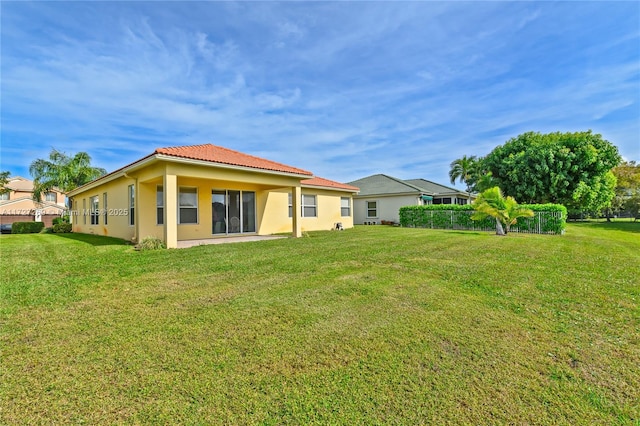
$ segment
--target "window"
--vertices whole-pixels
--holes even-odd
[[[90,224],[93,225],[98,225],[99,223],[99,196],[95,196],[90,198]]]
[[[351,215],[350,208],[350,198],[348,197],[341,197],[341,216],[344,217],[348,217]]]
[[[0,200],[9,200],[9,192],[4,192],[6,193],[1,193],[0,196]]]
[[[87,214],[86,205],[86,199],[83,199],[83,213],[82,211],[83,219],[83,224],[86,225],[86,212]]]
[[[164,199],[163,186],[158,184],[157,189],[156,201],[157,211],[157,224],[159,225],[163,225],[164,223]]]
[[[197,188],[179,187],[179,224],[194,224],[198,223],[198,197]]]
[[[135,225],[135,192],[134,185],[129,185],[128,187],[129,209],[129,225],[131,226]]]
[[[377,201],[368,201],[366,202],[367,206],[367,218],[376,218],[378,217],[377,208]]]
[[[452,204],[452,199],[449,197],[445,198],[434,198],[433,200],[433,204]]]
[[[103,193],[103,209],[104,221],[104,225],[107,225],[108,223],[107,203],[107,192]]]
[[[45,201],[48,202],[57,202],[57,197],[56,193],[52,192],[46,192],[45,195]]]
[[[302,217],[317,217],[316,195],[306,195],[302,194]],[[292,199],[292,195],[290,192],[288,195],[288,213],[289,217],[292,217],[293,207]]]
[[[461,205],[466,205],[467,203],[467,199],[460,198],[456,198],[456,204]]]
[[[317,217],[316,196],[314,195],[306,195],[302,194],[302,217]]]

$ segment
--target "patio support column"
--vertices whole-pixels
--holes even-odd
[[[292,235],[294,238],[298,238],[302,236],[301,225],[301,186],[293,186],[292,189]]]
[[[175,175],[165,174],[163,179],[164,193],[164,239],[167,248],[177,248],[177,200],[178,196],[177,192],[177,176]]]

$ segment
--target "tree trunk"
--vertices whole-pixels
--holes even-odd
[[[503,227],[501,222],[496,218],[496,235],[502,236],[506,236],[506,234]]]

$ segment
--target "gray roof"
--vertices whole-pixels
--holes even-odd
[[[454,194],[452,193],[466,194],[465,192],[424,179],[419,179],[403,180],[383,174],[376,174],[347,183],[360,188],[359,197],[364,196],[376,195],[423,194],[431,195],[438,194]]]
[[[404,181],[423,189],[424,191],[436,194],[443,193],[467,193],[455,188],[449,187],[424,179],[411,179]]]
[[[418,194],[422,192],[421,188],[415,186],[405,181],[383,174],[377,174],[347,183],[350,185],[355,186],[360,188],[359,196],[368,195],[382,195],[401,194],[414,193]]]

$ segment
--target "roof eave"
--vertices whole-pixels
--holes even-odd
[[[349,193],[356,194],[360,191],[358,190],[346,188],[342,188],[333,186],[319,185],[305,184],[301,184],[302,189],[303,188],[318,188],[326,190],[330,190],[334,191],[345,192]]]
[[[284,176],[298,178],[307,179],[313,176],[311,173],[299,173],[280,171],[261,168],[229,164],[211,161],[194,159],[182,157],[178,157],[164,154],[155,154],[155,157],[161,160],[187,164],[199,165],[207,167],[212,167],[235,170]]]
[[[423,194],[426,194],[425,192],[417,191],[414,191],[410,192],[388,193],[368,193],[363,194],[361,193],[357,195],[360,197],[384,197],[405,196],[419,196]]]

